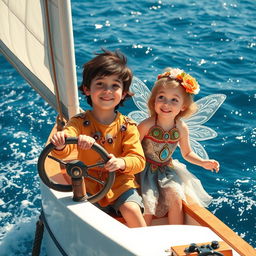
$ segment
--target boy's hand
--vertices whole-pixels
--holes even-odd
[[[89,136],[85,135],[79,135],[78,140],[78,148],[79,146],[82,150],[86,150],[90,149],[95,142],[95,139]]]
[[[220,165],[219,165],[218,161],[214,160],[205,160],[202,165],[203,168],[210,170],[211,170],[213,173],[215,169],[216,172],[219,172]]]
[[[65,146],[65,139],[67,136],[64,131],[59,131],[55,134],[54,134],[50,140],[56,147],[57,150],[62,150]]]
[[[108,160],[108,162],[104,165],[106,166],[104,166],[106,170],[112,172],[120,169],[123,170],[125,169],[125,161],[121,158],[116,158],[113,154],[109,154],[110,160]]]

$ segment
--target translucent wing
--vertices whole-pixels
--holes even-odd
[[[128,118],[129,117],[138,123],[138,124],[150,116],[146,113],[142,111],[138,110],[137,111],[133,111],[128,114]]]
[[[201,141],[211,139],[217,136],[217,133],[212,129],[206,126],[200,125],[208,121],[214,114],[224,101],[226,99],[226,95],[222,94],[213,94],[200,99],[200,100],[196,101],[196,102],[198,106],[198,111],[190,117],[187,119],[182,119],[185,121],[188,126],[190,134],[190,143],[193,150],[196,153],[200,156],[205,159],[208,159],[208,155],[203,147],[198,141]]]
[[[211,118],[221,105],[224,101],[226,99],[226,95],[222,94],[213,94],[202,98],[197,101],[196,102],[196,103],[198,107],[198,111],[190,117],[188,119],[184,119],[185,122],[189,125],[197,125],[202,124],[206,122]]]
[[[204,159],[209,159],[208,155],[206,151],[202,145],[198,142],[197,141],[190,138],[190,142],[191,148],[192,148],[194,152]]]
[[[132,97],[135,104],[139,110],[136,110],[129,113],[128,116],[138,123],[149,117],[148,109],[147,105],[148,99],[150,95],[150,91],[148,88],[141,80],[134,76],[132,82],[130,90],[134,93],[134,96]]]

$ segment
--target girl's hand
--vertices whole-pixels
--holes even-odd
[[[59,131],[55,134],[54,134],[50,140],[56,147],[57,150],[62,150],[65,146],[65,139],[67,136],[64,131]]]
[[[104,166],[106,170],[112,172],[120,169],[123,170],[125,169],[125,161],[121,158],[116,158],[113,154],[109,154],[110,161],[109,159],[108,162],[104,165],[106,166]]]
[[[204,160],[202,164],[202,167],[208,170],[211,170],[213,173],[215,169],[216,172],[219,172],[220,165],[219,165],[218,161],[214,160]]]
[[[85,135],[79,135],[78,140],[78,147],[82,149],[82,150],[86,150],[90,149],[95,142],[95,139],[89,136]]]

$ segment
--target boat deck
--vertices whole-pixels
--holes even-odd
[[[120,226],[126,228],[130,231],[125,230],[131,235],[133,241],[139,240],[140,244],[145,242],[149,244],[154,243],[156,248],[161,249],[165,248],[166,255],[170,255],[170,250],[171,246],[184,244],[208,242],[215,240],[219,241],[223,240],[230,246],[234,248],[233,255],[240,255],[251,256],[256,255],[256,250],[253,248],[219,219],[206,209],[194,203],[188,198],[188,203],[183,202],[183,206],[185,214],[185,221],[186,225],[167,225],[167,218],[154,219],[152,227],[128,229],[125,225],[123,218],[113,218],[100,210],[89,202],[81,202],[77,203],[72,201],[72,192],[64,192],[52,191],[57,198],[67,207],[78,215],[88,223],[88,215],[95,218],[96,215],[103,214],[100,219],[96,218],[101,222],[104,220],[104,229],[107,233],[107,227],[113,230],[113,225],[114,225],[117,233]],[[59,163],[49,158],[48,157],[45,166],[49,178],[59,184],[70,184],[70,179],[65,170]],[[76,159],[77,151],[75,151],[64,161],[70,161]],[[118,220],[119,225],[116,225],[116,220]],[[141,241],[141,237],[146,238]],[[86,211],[86,215],[82,213]],[[145,243],[144,246],[148,246]]]

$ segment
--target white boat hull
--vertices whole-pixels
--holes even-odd
[[[58,192],[50,189],[41,183],[42,201],[42,205],[45,219],[55,237],[54,240],[46,229],[44,241],[48,255],[107,255],[148,255],[157,256],[170,255],[170,248],[173,246],[194,243],[200,243],[209,242],[214,240],[221,241],[222,239],[207,227],[192,225],[161,225],[142,228],[129,228],[115,219],[100,210],[92,204],[88,202],[74,202],[72,199],[72,193],[68,193]],[[54,242],[55,238],[58,241],[59,245],[62,249],[58,248]],[[239,254],[233,251],[234,256]],[[59,250],[63,250],[62,254]]]

